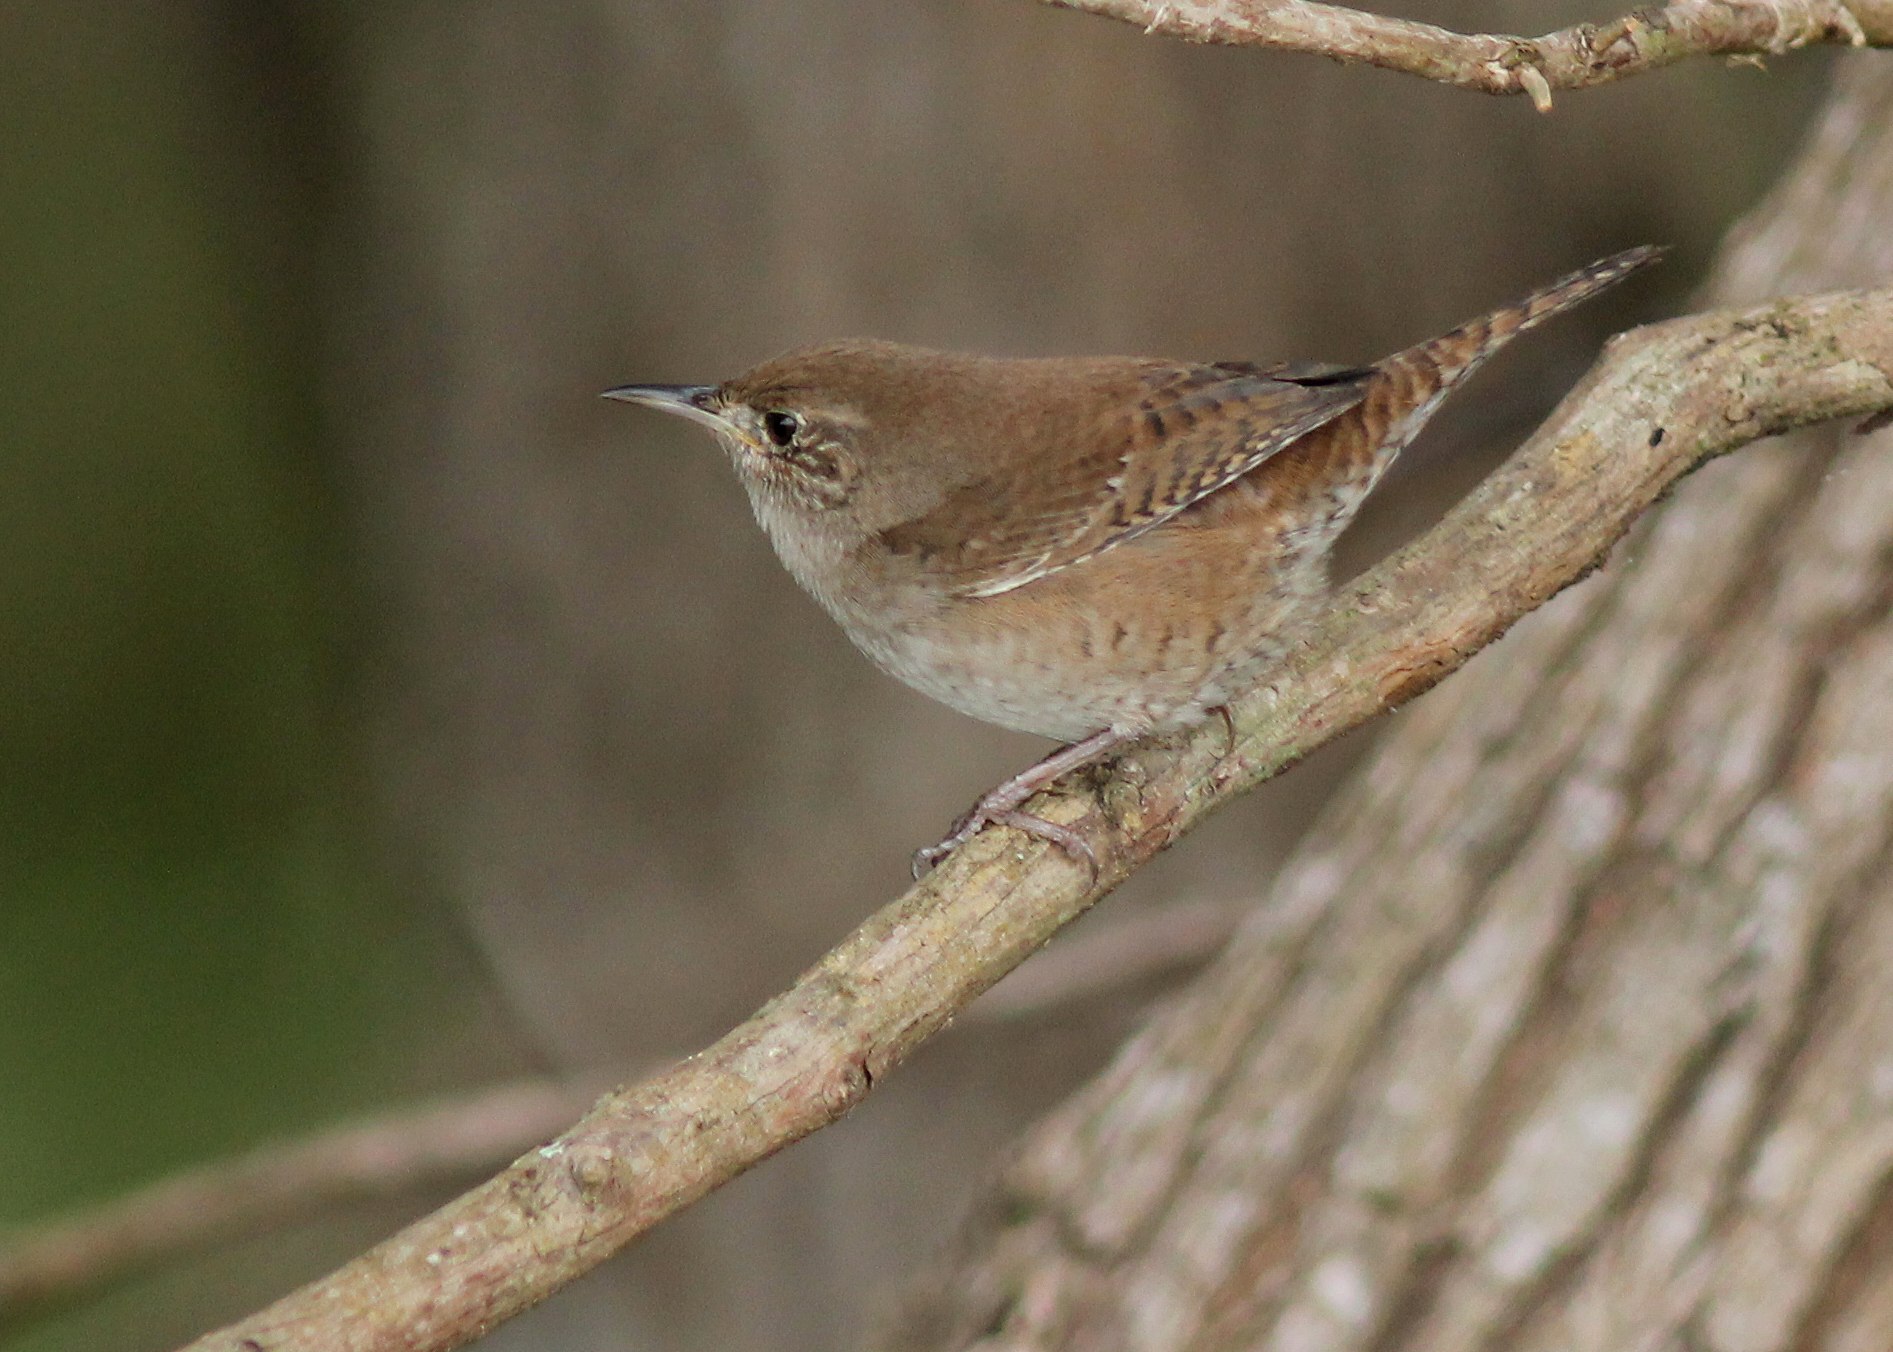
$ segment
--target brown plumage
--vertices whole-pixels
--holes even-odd
[[[1138,359],[997,359],[858,340],[792,351],[717,387],[627,386],[609,395],[679,413],[714,428],[784,564],[870,658],[895,677],[973,717],[1073,743],[985,797],[946,840],[919,857],[929,864],[989,821],[1014,824],[1091,857],[1080,839],[1017,809],[1049,780],[1140,735],[1188,726],[1229,701],[1282,656],[1292,626],[1319,608],[1334,540],[1448,391],[1511,338],[1655,261],[1661,250],[1642,247],[1605,259],[1455,330],[1366,367],[1187,363]]]

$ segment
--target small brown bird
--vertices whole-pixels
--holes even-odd
[[[916,854],[917,875],[989,823],[1007,824],[1055,842],[1096,869],[1093,852],[1077,833],[1019,810],[1036,790],[1140,736],[1180,729],[1225,706],[1285,655],[1293,625],[1316,612],[1329,590],[1328,559],[1339,532],[1450,389],[1510,339],[1656,260],[1662,250],[1645,246],[1604,259],[1444,335],[1366,366],[1186,362],[1127,358],[1000,359],[853,340],[790,351],[718,386],[625,385],[606,394],[702,422],[716,433],[784,565],[870,659],[892,676],[970,716],[1070,744],[984,796],[941,843]]]

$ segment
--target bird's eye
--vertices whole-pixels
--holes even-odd
[[[771,410],[763,413],[762,422],[764,431],[771,443],[781,449],[791,445],[802,426],[802,420],[796,414],[782,410]]]

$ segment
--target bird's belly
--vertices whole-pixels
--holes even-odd
[[[1107,727],[1137,732],[1171,731],[1194,723],[1247,688],[1286,651],[1281,635],[1302,606],[1301,589],[1285,586],[1283,578],[1243,568],[1221,573],[1187,557],[1173,567],[1138,550],[1131,584],[1102,565],[1110,555],[998,596],[958,602],[950,609],[893,630],[866,631],[846,624],[857,645],[887,673],[961,713],[1008,728],[1071,742]]]

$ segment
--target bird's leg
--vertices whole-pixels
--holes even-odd
[[[1084,838],[1069,828],[1018,810],[1031,796],[1066,773],[1095,763],[1124,743],[1135,738],[1135,732],[1107,728],[1055,752],[986,794],[956,822],[950,834],[936,845],[917,851],[913,860],[913,875],[918,879],[988,824],[1006,825],[1055,844],[1073,858],[1087,864],[1094,880],[1100,871],[1096,855]]]

